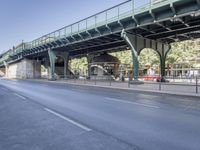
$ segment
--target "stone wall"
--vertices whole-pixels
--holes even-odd
[[[34,66],[33,67],[34,69],[33,74],[33,78],[41,78],[41,63],[36,61],[37,60],[33,61]]]
[[[40,78],[41,76],[41,66],[40,62],[38,62],[35,60],[24,59],[19,62],[17,62],[13,64],[9,64],[8,68],[8,72],[7,77],[10,78],[18,78],[22,79],[35,78]]]

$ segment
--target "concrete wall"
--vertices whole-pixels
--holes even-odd
[[[33,62],[33,71],[34,69],[33,74],[33,78],[41,78],[41,62],[37,62],[35,59]]]
[[[35,60],[24,59],[19,62],[13,64],[9,64],[8,68],[8,72],[7,77],[10,78],[19,78],[23,79],[34,78],[40,78],[41,76],[41,66],[40,62],[38,62]]]
[[[5,74],[5,70],[6,72],[5,68],[0,68],[0,76],[4,76]]]

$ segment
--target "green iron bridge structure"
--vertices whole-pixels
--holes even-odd
[[[145,48],[152,48],[160,55],[161,76],[163,80],[165,76],[165,62],[166,56],[170,48],[170,43],[192,39],[199,38],[200,36],[200,0],[130,0],[101,12],[65,27],[43,36],[30,42],[22,43],[16,47],[1,54],[0,57],[0,67],[5,67],[11,64],[16,63],[24,59],[39,60],[47,66],[50,70],[50,73],[52,80],[55,76],[55,65],[57,56],[63,57],[64,63],[64,75],[68,76],[68,63],[69,57],[86,56],[90,62],[90,56],[95,53],[100,53],[104,51],[109,52],[118,51],[128,49],[132,49],[134,80],[138,80],[139,56],[141,51]]]

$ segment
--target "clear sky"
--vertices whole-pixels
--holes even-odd
[[[0,0],[0,52],[7,50],[18,44],[23,40],[27,42],[31,41],[43,35],[51,32],[65,26],[85,18],[97,13],[127,0]]]

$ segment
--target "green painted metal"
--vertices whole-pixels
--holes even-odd
[[[165,74],[165,61],[166,63],[165,57],[160,57],[160,67],[161,75],[160,73],[161,77],[161,80],[164,80]]]
[[[139,72],[139,62],[137,57],[134,56],[136,55],[132,55],[133,62],[134,68],[133,66],[134,76],[134,80],[138,81],[136,80],[138,80]]]
[[[60,29],[49,34],[43,36],[26,44],[24,48],[27,49],[36,47],[62,38],[72,36],[79,33],[105,25],[109,23],[115,22],[125,18],[133,16],[150,10],[153,9],[167,5],[173,2],[179,1],[181,0],[161,0],[157,3],[153,3],[152,0],[139,0],[141,1],[135,0],[130,0],[111,8],[92,16],[75,23]],[[21,50],[18,51],[21,52]]]
[[[27,43],[23,43],[22,45],[18,47],[10,54],[11,56],[22,53],[24,51],[28,51],[28,50],[36,48],[45,44],[53,42],[57,40],[61,40],[62,38],[71,37],[76,34],[81,34],[79,33],[87,31],[89,30],[98,28],[98,27],[107,25],[107,24],[116,22],[129,17],[133,17],[136,15],[144,13],[149,11],[153,9],[159,8],[166,5],[169,5],[175,2],[182,1],[184,0],[161,0],[157,1],[147,0],[129,0],[125,2],[111,8],[87,18],[75,23],[48,34],[41,37],[37,39]],[[0,64],[2,60],[0,58]],[[4,60],[6,59],[5,57]]]
[[[69,74],[68,65],[69,57],[69,53],[67,52],[57,52],[50,49],[51,50],[48,50],[49,61],[51,62],[45,62],[47,63],[46,66],[47,67],[49,67],[50,71],[49,69],[50,73],[50,78],[51,80],[55,80],[56,79],[55,74],[56,69],[55,66],[56,60],[58,56],[62,57],[64,61],[64,76],[66,79]],[[50,63],[50,67],[49,65],[48,63]]]
[[[171,48],[171,46],[170,46],[167,48],[163,46],[162,45],[162,49],[160,53],[160,69],[161,81],[165,81],[165,76],[166,76],[165,72],[166,60],[167,54]]]
[[[128,33],[125,32],[125,30],[122,30],[121,36],[127,43],[130,47],[132,52],[132,60],[133,64],[134,80],[136,81],[138,80],[139,72],[139,66],[138,53],[137,38],[134,39],[132,35]]]
[[[146,48],[150,48],[153,49],[159,54],[160,58],[161,78],[163,79],[165,76],[165,62],[167,54],[171,48],[169,44],[161,43],[157,41],[153,40],[146,39],[130,33],[124,30],[122,30],[121,36],[130,48],[132,53],[133,70],[134,72],[134,80],[138,80],[139,72],[139,55],[142,49]]]
[[[55,79],[55,64],[56,56],[55,52],[54,52],[51,50],[48,51],[48,52],[50,63],[50,76],[51,74],[50,79],[53,80]]]

